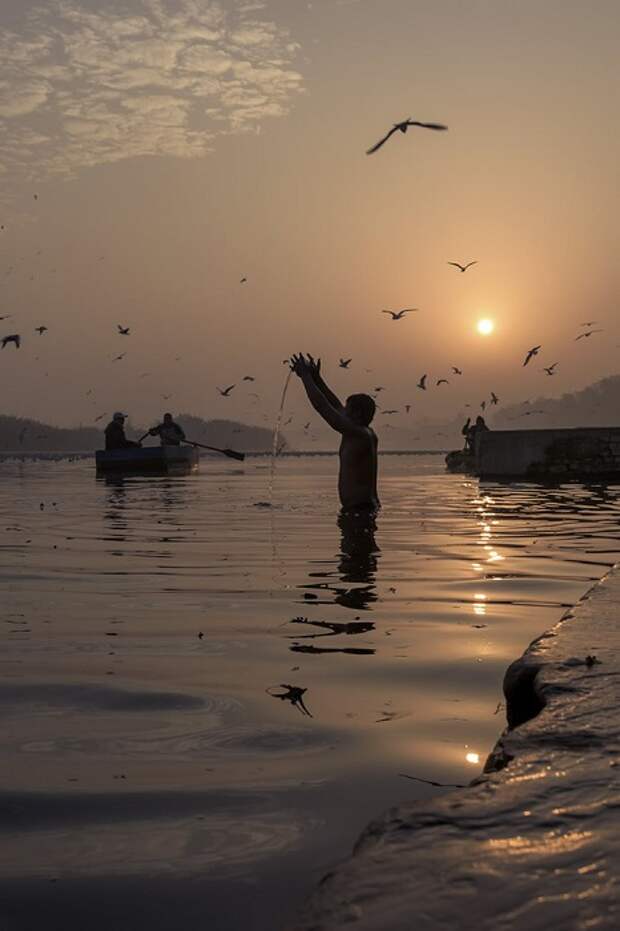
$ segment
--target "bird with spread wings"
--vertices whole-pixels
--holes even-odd
[[[384,145],[395,132],[399,131],[405,135],[409,127],[418,127],[438,131],[444,131],[449,128],[443,124],[415,121],[410,118],[393,125],[383,138],[378,141],[377,143],[367,150],[366,154],[369,155],[374,153]]]

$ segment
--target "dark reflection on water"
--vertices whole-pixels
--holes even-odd
[[[267,500],[269,471],[261,460],[247,460],[243,474],[210,460],[196,477],[93,480],[91,462],[0,464],[0,518],[2,522],[1,709],[0,832],[0,923],[21,928],[203,928],[275,931],[284,926],[300,898],[350,847],[366,821],[393,803],[442,791],[438,783],[464,783],[478,773],[503,724],[498,710],[502,672],[533,638],[554,623],[619,556],[620,536],[618,487],[597,484],[550,486],[484,484],[444,473],[440,458],[403,457],[381,460],[383,509],[379,515],[336,516],[335,460],[287,460],[279,462],[272,508],[254,506]]]

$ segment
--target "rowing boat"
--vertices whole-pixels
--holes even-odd
[[[95,453],[97,474],[113,473],[129,473],[184,474],[198,469],[199,455],[197,448],[186,446],[163,446],[161,447],[130,448],[114,450],[99,450]]]

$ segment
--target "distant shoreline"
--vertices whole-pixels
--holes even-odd
[[[7,450],[0,452],[0,461],[47,459],[57,461],[65,459],[85,459],[94,458],[95,451],[63,451],[51,450],[29,451]],[[289,450],[279,454],[277,458],[326,457],[339,455],[337,450]],[[379,450],[379,456],[428,455],[445,455],[450,451],[446,449],[426,449],[422,450]],[[243,451],[246,457],[253,458],[271,458],[271,451]],[[218,459],[218,453],[201,453],[201,458]]]

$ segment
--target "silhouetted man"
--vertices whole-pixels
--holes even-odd
[[[125,414],[118,412],[114,412],[112,420],[105,429],[105,450],[113,450],[140,447],[140,443],[132,441],[126,438],[124,428]]]
[[[150,430],[148,434],[153,436],[160,435],[161,446],[179,446],[185,439],[185,434],[183,430],[179,425],[175,423],[170,413],[164,413],[163,422]]]
[[[374,511],[380,507],[377,491],[378,444],[376,435],[370,426],[375,412],[375,401],[368,394],[355,394],[348,397],[344,406],[323,380],[320,373],[320,359],[316,363],[310,355],[306,358],[301,354],[291,357],[292,369],[301,379],[311,404],[329,425],[342,436],[339,453],[340,461],[338,488],[342,507],[344,511],[359,510]]]

